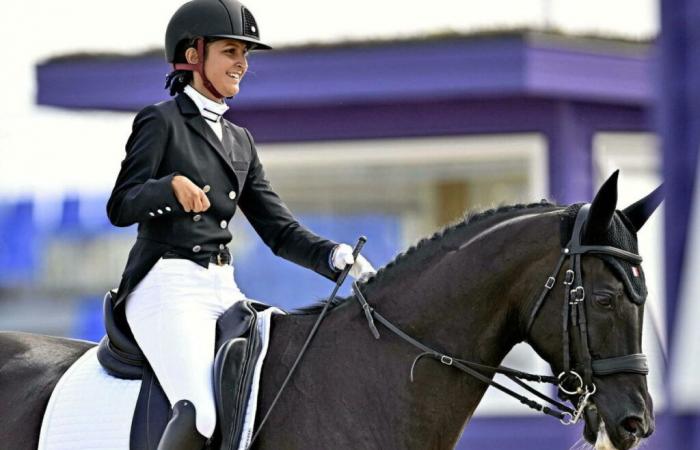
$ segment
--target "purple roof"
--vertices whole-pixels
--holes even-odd
[[[305,47],[253,53],[250,59],[250,67],[240,93],[232,103],[235,110],[243,113],[249,110],[427,101],[522,96],[580,100],[630,105],[647,105],[652,97],[647,46],[611,41],[577,39],[527,33],[487,36],[471,36],[316,47]],[[167,99],[163,84],[169,67],[160,55],[130,57],[92,57],[87,56],[45,62],[38,66],[38,104],[62,107],[136,111],[148,104]]]

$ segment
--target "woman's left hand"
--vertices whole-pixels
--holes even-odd
[[[349,272],[352,277],[361,281],[365,280],[370,276],[377,272],[376,271],[369,261],[360,254],[357,258],[353,258],[353,248],[347,244],[339,244],[333,249],[331,257],[333,264],[333,266],[339,270],[343,270],[349,264],[353,264]]]

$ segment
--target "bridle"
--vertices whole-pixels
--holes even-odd
[[[446,365],[454,367],[489,385],[502,391],[529,407],[559,419],[564,425],[577,424],[588,404],[590,397],[597,391],[592,376],[603,376],[620,373],[648,374],[647,356],[641,353],[601,359],[592,359],[588,345],[588,328],[584,301],[586,297],[581,270],[581,256],[585,254],[605,254],[639,265],[643,259],[639,255],[613,246],[589,246],[581,244],[582,233],[590,208],[590,203],[581,207],[576,216],[572,236],[568,244],[563,248],[555,269],[547,279],[539,295],[530,309],[524,328],[527,337],[548,294],[556,284],[557,276],[567,261],[568,267],[564,274],[565,296],[562,309],[563,331],[562,335],[563,371],[557,376],[536,375],[502,366],[493,367],[461,359],[436,351],[405,333],[381,315],[367,301],[355,280],[352,286],[355,296],[363,309],[373,336],[379,340],[379,333],[374,323],[375,319],[401,338],[423,351],[413,361],[410,372],[411,382],[416,364],[424,357],[431,357]],[[574,409],[530,387],[522,380],[554,384],[563,396],[576,405]],[[547,406],[520,394],[497,382],[482,372],[503,374],[532,394],[553,406]]]

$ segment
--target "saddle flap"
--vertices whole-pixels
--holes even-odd
[[[238,447],[245,424],[256,368],[263,352],[263,340],[258,325],[257,307],[245,300],[225,313],[228,320],[218,322],[231,327],[218,338],[230,337],[219,348],[216,354],[214,365],[214,387],[217,410],[219,418],[219,434],[221,441],[221,449],[234,450]],[[231,337],[236,331],[241,335]]]
[[[272,306],[259,302],[250,300],[243,300],[235,303],[219,317],[217,321],[216,332],[217,336],[215,348],[217,352],[223,344],[234,338],[248,335],[256,320],[257,313],[262,311]]]

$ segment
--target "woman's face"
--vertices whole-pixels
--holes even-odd
[[[247,71],[247,47],[244,42],[233,39],[219,39],[207,45],[204,69],[208,78],[218,92],[226,97],[236,96],[240,89],[239,83]],[[199,74],[194,72],[194,87],[199,91],[206,94],[211,94],[206,89]],[[198,56],[196,50],[190,48],[186,56],[191,63],[196,63]],[[206,95],[214,100],[218,100],[212,95]]]

